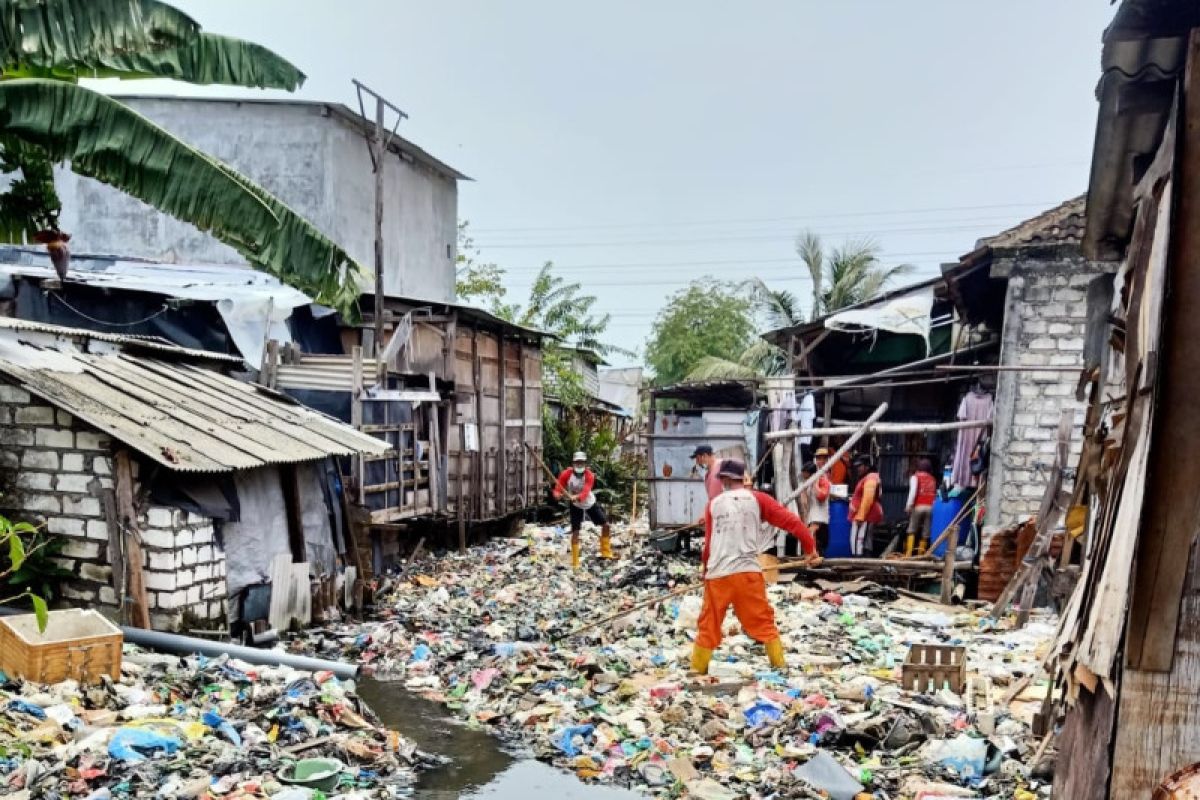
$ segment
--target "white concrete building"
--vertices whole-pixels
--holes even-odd
[[[374,177],[366,139],[374,125],[340,104],[292,100],[252,100],[146,96],[121,98],[126,104],[190,144],[227,163],[272,192],[344,249],[368,271],[374,268]],[[384,194],[385,291],[388,296],[453,303],[457,228],[457,182],[467,177],[399,136],[394,139],[385,164]],[[56,178],[63,205],[61,226],[72,235],[72,249],[77,253],[117,255],[188,264],[244,264],[238,253],[187,223],[181,222],[105,184],[60,168]]]

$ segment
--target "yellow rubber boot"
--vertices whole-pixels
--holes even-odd
[[[571,565],[573,570],[578,570],[580,565],[580,545],[576,542],[571,543]]]
[[[777,638],[765,643],[765,647],[769,662],[772,667],[776,669],[784,669],[786,666],[784,651],[781,639]]]
[[[602,532],[600,539],[600,558],[605,559],[613,559],[614,555],[612,550],[611,535],[607,527]]]
[[[924,555],[928,549],[930,543],[928,538],[923,537],[920,542],[918,549],[918,555]]]
[[[696,674],[704,675],[708,673],[709,666],[713,652],[711,649],[705,648],[695,645],[693,648],[691,656],[691,671]]]
[[[908,534],[906,538],[905,549],[905,556],[910,558],[913,554],[914,540],[914,534]]]

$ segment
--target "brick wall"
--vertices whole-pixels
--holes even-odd
[[[46,530],[65,542],[57,563],[76,577],[63,581],[63,597],[72,604],[92,606],[115,617],[118,605],[109,557],[109,527],[103,510],[102,495],[113,488],[112,444],[110,438],[64,411],[55,409],[16,386],[0,382],[0,464],[17,471],[18,496],[13,503],[16,518],[45,523]],[[202,620],[224,620],[225,575],[224,554],[215,547],[212,520],[171,508],[149,507],[141,516],[145,557],[145,578],[155,628],[176,629],[185,611]]]
[[[1000,372],[997,381],[995,423],[989,482],[987,523],[993,527],[1009,525],[1036,514],[1054,462],[1058,424],[1062,410],[1073,410],[1075,417],[1068,467],[1074,468],[1080,449],[1085,407],[1074,399],[1080,372],[1075,369],[1051,372]],[[1050,256],[997,258],[992,265],[992,276],[1009,278],[999,363],[1012,366],[1082,367],[1087,311],[1087,286],[1096,276],[1113,271],[1113,265],[1087,261],[1075,250]]]

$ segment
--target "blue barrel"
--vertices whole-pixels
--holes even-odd
[[[945,499],[939,494],[933,505],[931,538],[936,539],[950,525],[962,509],[964,496],[960,495]],[[960,523],[959,542],[963,542],[969,530],[970,520],[968,516]],[[938,557],[943,557],[949,542],[949,536],[943,542],[933,549],[933,554]]]
[[[842,500],[831,500],[829,504],[830,511],[829,542],[825,557],[848,557],[852,556],[851,539],[851,525],[849,521],[849,502]]]

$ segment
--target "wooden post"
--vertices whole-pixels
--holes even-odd
[[[959,538],[958,534],[960,526],[956,524],[952,524],[949,531],[942,572],[941,585],[941,602],[947,605],[951,604],[953,593],[953,577],[955,566],[957,549]]]
[[[361,346],[356,345],[352,349],[351,423],[356,430],[361,430],[363,424],[362,403],[363,377],[363,351]],[[363,490],[365,482],[365,467],[362,453],[351,457],[354,468],[352,477],[358,493],[358,505],[365,505],[365,495]]]
[[[374,353],[377,357],[383,345],[383,328],[385,303],[383,221],[384,165],[384,104],[381,97],[376,97],[375,125],[372,144],[375,153],[374,164],[374,262],[375,269],[374,298],[374,335],[375,342]]]
[[[127,449],[119,449],[115,455],[114,484],[116,495],[119,522],[124,532],[125,562],[128,571],[127,598],[121,598],[123,606],[127,599],[133,603],[129,620],[133,626],[145,629],[151,628],[148,598],[144,580],[144,559],[134,498],[135,494],[131,455]]]
[[[508,485],[507,398],[507,369],[505,357],[505,342],[503,331],[497,333],[498,342],[499,382],[498,392],[499,418],[499,453],[497,465],[497,474],[499,496],[497,512],[499,516],[504,516],[509,511]]]
[[[460,552],[466,552],[466,509],[465,509],[463,456],[465,452],[465,445],[456,453],[457,493],[456,507],[458,518],[458,543]],[[465,442],[465,431],[461,436],[461,441]]]
[[[484,443],[483,394],[481,358],[479,352],[479,330],[476,326],[472,331],[472,355],[475,410],[474,413],[476,430],[477,448],[473,456],[473,472],[475,479],[475,499],[477,511],[474,519],[479,520],[485,519],[485,483],[486,467],[483,457]]]
[[[521,482],[522,502],[522,507],[531,504],[529,475],[530,467],[528,460],[528,414],[527,401],[528,385],[524,342],[518,348],[521,388],[520,408],[521,418],[521,453],[520,457],[522,474]]]

